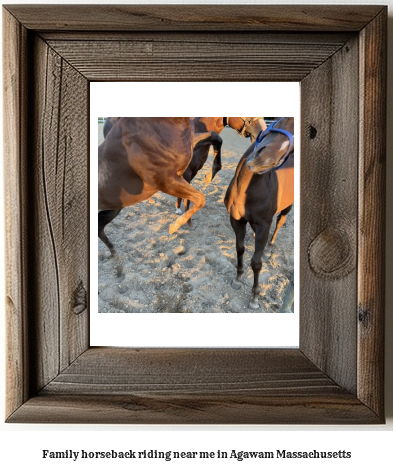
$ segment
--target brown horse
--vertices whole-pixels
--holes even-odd
[[[196,133],[193,120],[187,117],[173,118],[143,118],[123,117],[113,121],[104,141],[98,148],[98,235],[114,255],[114,248],[104,232],[104,227],[117,216],[121,209],[147,199],[159,191],[176,197],[180,196],[193,202],[193,207],[171,224],[168,232],[173,233],[181,226],[190,219],[192,215],[204,206],[205,196],[184,180],[182,176],[191,160],[194,149],[207,144],[213,146],[216,159],[220,161],[222,139],[214,132]]]
[[[213,131],[220,135],[225,126],[231,127],[240,135],[244,137],[249,138],[254,142],[259,132],[266,129],[266,125],[264,121],[263,117],[194,117],[195,130],[200,133]],[[183,175],[183,178],[189,183],[203,167],[207,160],[209,152],[210,144],[200,146],[200,147],[194,151],[192,159],[189,165]],[[210,183],[214,176],[221,168],[221,163],[216,158],[213,162],[212,168],[205,178],[206,184]],[[181,207],[182,200],[179,196],[176,202],[176,214],[182,214]],[[184,200],[185,212],[187,212],[190,204],[188,200]],[[187,222],[191,225],[191,219]]]
[[[236,236],[237,266],[237,275],[232,284],[232,288],[239,289],[243,268],[243,256],[245,249],[244,243],[247,221],[255,232],[255,249],[251,262],[254,275],[254,282],[252,290],[252,296],[249,306],[253,309],[258,309],[259,281],[259,276],[262,266],[262,255],[268,240],[270,229],[274,215],[278,214],[276,228],[270,243],[274,243],[278,231],[285,221],[287,215],[292,207],[294,199],[294,145],[293,141],[294,125],[294,119],[285,117],[276,121],[257,137],[256,143],[249,147],[238,164],[235,175],[228,188],[225,198],[225,204],[230,215],[230,221]]]

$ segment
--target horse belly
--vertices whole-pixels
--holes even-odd
[[[157,190],[157,188],[146,182],[142,173],[137,171],[132,160],[129,160],[129,156],[125,147],[117,147],[114,152],[110,149],[99,163],[99,178],[98,187],[99,209],[106,210],[123,208],[142,201],[152,196]]]
[[[120,198],[122,205],[122,207],[127,207],[132,205],[143,201],[148,199],[157,192],[157,189],[153,189],[148,186],[144,186],[144,187],[141,193],[136,195],[131,194],[126,191],[127,190],[122,189],[121,191]]]
[[[294,200],[294,168],[293,167],[289,168],[283,168],[276,171],[278,183],[277,204],[277,209],[276,213],[280,212],[284,209],[293,204]]]
[[[123,208],[145,200],[152,196],[157,190],[142,182],[142,180],[137,176],[133,176],[135,177],[125,180],[108,182],[104,188],[99,188],[98,197],[99,195],[98,204],[99,210],[106,210]]]

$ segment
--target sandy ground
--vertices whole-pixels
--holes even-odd
[[[250,260],[254,250],[253,233],[249,225],[246,238],[245,270],[241,289],[235,291],[230,285],[236,273],[235,238],[223,200],[240,158],[249,145],[249,140],[238,136],[234,130],[227,128],[221,133],[223,141],[221,170],[208,186],[203,180],[212,163],[212,153],[201,172],[192,181],[193,186],[201,190],[206,195],[206,206],[193,216],[193,227],[183,226],[173,236],[168,233],[169,225],[176,219],[175,208],[175,198],[161,193],[154,195],[152,199],[122,210],[118,217],[106,227],[106,232],[117,251],[117,256],[112,259],[106,246],[99,240],[98,260],[98,307],[100,313],[271,313],[279,312],[293,267],[294,258],[293,249],[294,218],[292,209],[287,218],[286,224],[280,229],[274,246],[266,246],[260,280],[259,310],[248,309],[253,279]],[[99,143],[103,141],[102,124],[99,124]],[[270,232],[274,230],[275,221]]]

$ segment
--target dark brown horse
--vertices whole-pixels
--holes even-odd
[[[259,132],[266,129],[266,125],[264,121],[263,117],[194,117],[195,130],[200,133],[212,131],[220,134],[226,125],[232,128],[239,134],[244,137],[249,138],[254,142]],[[189,165],[183,175],[183,177],[189,184],[207,161],[209,150],[211,145],[207,144],[200,147],[194,151],[192,159]],[[213,162],[212,168],[205,178],[206,184],[210,183],[214,176],[221,168],[221,163],[216,158]],[[176,204],[176,214],[182,214],[181,207],[182,198],[178,197]],[[188,211],[190,203],[186,200],[184,200],[185,213]],[[191,226],[191,219],[189,223]]]
[[[256,143],[250,146],[241,159],[225,196],[225,204],[230,215],[230,221],[236,236],[237,266],[237,275],[232,284],[232,288],[239,289],[243,268],[243,256],[245,248],[246,223],[250,224],[255,234],[255,249],[251,262],[254,275],[254,282],[252,290],[252,296],[249,306],[253,309],[258,309],[259,281],[259,276],[262,266],[262,255],[268,240],[270,229],[274,215],[278,214],[276,228],[271,241],[273,243],[280,228],[284,223],[287,215],[292,207],[294,199],[294,145],[293,141],[294,125],[294,119],[285,117],[276,121],[257,137]]]
[[[222,139],[214,132],[196,133],[193,120],[187,117],[173,118],[143,118],[123,117],[113,121],[104,141],[98,148],[98,235],[114,255],[114,248],[104,232],[104,227],[117,216],[122,208],[132,205],[147,199],[159,191],[177,197],[189,199],[194,206],[170,225],[169,232],[173,233],[181,226],[190,219],[192,215],[204,206],[205,196],[186,182],[182,176],[191,160],[194,150],[203,145],[213,145],[216,160],[220,161]]]

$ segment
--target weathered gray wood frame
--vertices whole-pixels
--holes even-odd
[[[385,185],[386,7],[368,6],[145,6],[12,5],[3,7],[4,41],[4,89],[7,269],[7,422],[44,423],[383,423],[384,233]],[[88,306],[89,270],[88,254],[89,150],[89,82],[93,80],[272,81],[301,81],[301,215],[300,348],[291,350],[237,349],[130,349],[90,347]],[[250,90],[233,91],[263,102],[264,89],[257,91],[250,83]]]

